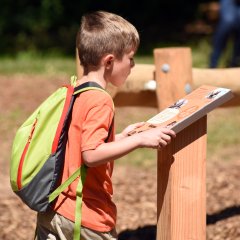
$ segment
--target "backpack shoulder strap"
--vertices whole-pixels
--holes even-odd
[[[98,90],[103,91],[107,93],[98,83],[94,82],[86,82],[74,88],[74,92],[73,95],[76,95],[80,93],[85,91],[97,89]]]
[[[108,94],[106,90],[101,87],[98,83],[94,82],[86,82],[74,88],[74,92],[73,95],[77,95],[81,93],[82,92],[90,90],[94,90],[95,89],[105,92],[107,94]],[[107,138],[106,137],[105,142],[108,142],[110,135],[111,135],[114,121],[114,117],[113,117],[109,130]],[[113,109],[114,107],[114,102],[113,104]]]

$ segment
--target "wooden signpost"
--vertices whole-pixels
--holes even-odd
[[[202,240],[206,239],[206,156],[207,134],[207,112],[213,110],[210,108],[195,121],[179,132],[173,142],[163,150],[158,152],[158,175],[157,179],[158,183],[157,192],[157,240]],[[157,91],[159,111],[166,108],[191,91],[192,77],[192,65],[190,48],[172,48],[170,49],[155,49],[154,54],[156,71]],[[194,109],[188,109],[189,112]]]
[[[206,157],[207,135],[207,113],[229,100],[234,96],[229,89],[204,85],[191,92],[191,71],[189,71],[191,64],[191,56],[188,48],[157,49],[154,52],[156,67],[157,94],[159,102],[159,107],[160,113],[148,120],[145,125],[137,129],[129,134],[134,134],[152,128],[159,126],[169,127],[177,133],[177,136],[170,145],[158,152],[157,187],[157,240],[202,240],[206,239]]]
[[[206,208],[205,204],[206,196],[205,192],[206,184],[205,176],[206,148],[207,113],[229,100],[234,96],[229,89],[203,85],[189,94],[178,100],[150,119],[142,126],[129,133],[135,134],[151,128],[155,128],[159,126],[171,128],[177,133],[177,136],[170,145],[158,152],[158,187],[157,191],[158,195],[157,206],[158,226],[157,239],[166,240],[205,239],[206,217]]]

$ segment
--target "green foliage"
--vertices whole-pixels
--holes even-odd
[[[201,38],[201,39],[193,43],[190,42],[189,45],[191,47],[192,53],[192,57],[193,67],[203,68],[207,68],[209,64],[210,63],[208,63],[211,52],[210,38]]]
[[[1,38],[0,45],[0,53],[13,55],[20,51],[35,51],[48,52],[51,48],[63,53],[72,55],[75,48],[75,36],[78,29],[81,17],[84,13],[95,10],[104,10],[113,12],[121,15],[134,24],[140,32],[141,40],[141,53],[150,53],[151,49],[159,42],[164,42],[181,41],[185,24],[195,19],[198,4],[204,0],[193,1],[189,1],[184,4],[176,0],[169,1],[165,1],[152,0],[145,2],[135,0],[129,1],[107,1],[91,0],[93,1],[81,0],[64,1],[58,0],[34,0],[36,1],[26,0],[17,1],[11,0],[2,0],[0,11],[0,34]]]

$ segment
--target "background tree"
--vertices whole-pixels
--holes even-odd
[[[184,26],[196,18],[197,10],[200,3],[209,1],[205,0],[192,1],[164,0],[160,1],[156,0],[141,1],[133,0],[129,1],[111,0],[102,1],[96,0],[50,0],[2,0],[0,11],[0,34],[1,38],[0,45],[0,54],[14,54],[20,51],[28,50],[45,52],[54,51],[61,52],[65,54],[72,54],[74,50],[75,40],[75,35],[79,25],[80,19],[83,13],[95,10],[104,10],[116,13],[126,18],[136,26],[140,33],[141,37],[141,51],[143,52],[152,48],[154,44],[164,41],[170,42],[174,40],[175,42],[184,40]]]

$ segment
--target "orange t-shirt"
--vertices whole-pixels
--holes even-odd
[[[110,95],[98,90],[92,90],[81,93],[76,99],[73,108],[71,124],[69,130],[65,156],[65,163],[63,172],[62,183],[83,163],[82,154],[83,151],[96,149],[101,144],[104,142],[108,135],[109,130],[114,114],[113,103]],[[113,169],[113,162],[108,162],[108,163],[95,167],[88,168],[86,180],[84,184],[83,191],[82,218],[82,225],[94,230],[104,232],[109,231],[115,227],[116,221],[116,207],[112,200],[113,191],[111,178]],[[75,220],[76,190],[78,182],[77,178],[58,198],[55,205],[54,210],[65,217],[73,221]],[[114,128],[113,126],[111,135],[108,141],[114,141]]]

